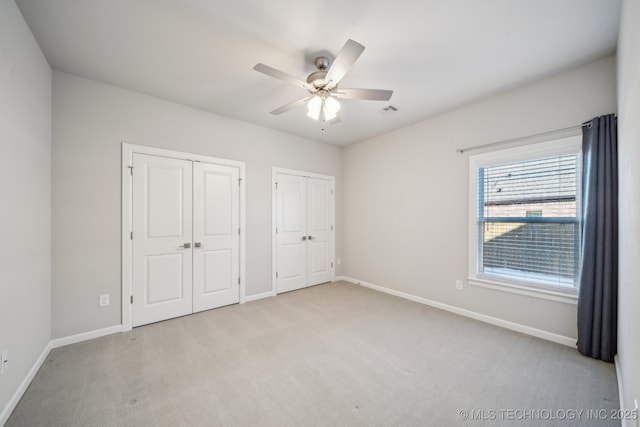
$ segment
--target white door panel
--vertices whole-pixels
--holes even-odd
[[[229,290],[233,288],[233,259],[232,250],[203,250],[203,263],[204,269],[202,294],[206,296],[217,292]]]
[[[330,194],[331,188],[329,180],[310,178],[308,180],[309,195],[308,202],[309,215],[308,226],[310,232],[328,232],[330,225]]]
[[[165,159],[156,160],[146,168],[147,176],[147,186],[145,190],[147,192],[148,238],[183,237],[185,225],[183,221],[185,189],[185,180],[190,180],[190,169],[185,177],[186,169],[172,165],[167,167]]]
[[[328,267],[329,263],[328,252],[328,246],[327,242],[316,242],[312,241],[310,244],[311,248],[310,252],[311,254],[309,263],[310,267],[310,271],[311,275],[322,274],[329,271],[327,267]]]
[[[305,207],[306,199],[306,179],[302,177],[283,175],[278,180],[280,198],[279,201],[279,211],[282,215],[279,226],[284,233],[298,233],[301,237],[306,231],[306,211]]]
[[[330,248],[331,226],[331,181],[324,179],[312,178],[308,178],[308,190],[309,188],[307,223],[308,221],[308,243],[310,247],[308,254],[308,286],[331,281],[331,255]]]
[[[328,179],[314,178],[283,173],[277,173],[276,178],[277,183],[276,198],[276,285],[278,293],[285,292],[329,281],[332,277],[331,262],[332,181]]]
[[[305,263],[304,255],[306,252],[306,243],[302,242],[295,242],[293,243],[281,245],[281,262],[279,270],[279,276],[284,280],[294,280],[300,283],[304,283],[306,278]]]
[[[306,261],[307,257],[306,234],[306,178],[297,176],[281,174],[278,178],[277,201],[277,226],[277,269],[278,273],[277,284],[277,292],[285,292],[306,287]]]
[[[133,327],[191,313],[192,309],[192,254],[190,249],[183,246],[192,242],[192,207],[191,162],[187,161],[140,154],[134,154],[133,159],[133,228],[136,234],[133,244]]]
[[[171,302],[180,300],[184,297],[183,292],[185,284],[183,279],[184,261],[184,253],[176,253],[174,254],[146,255],[145,259],[145,281],[144,304],[148,306],[159,303]]]
[[[239,211],[240,207],[239,194],[239,168],[203,163],[194,163],[194,196],[194,256],[193,311],[196,312],[239,302]]]

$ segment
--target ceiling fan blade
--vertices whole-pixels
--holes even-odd
[[[276,109],[270,112],[270,114],[277,115],[281,114],[290,110],[298,106],[303,105],[313,98],[312,95],[311,97],[307,97],[294,101]]]
[[[255,70],[262,73],[275,78],[286,82],[306,89],[315,91],[315,88],[311,85],[301,80],[294,76],[261,63],[257,63],[253,68]]]
[[[351,88],[347,89],[339,88],[334,94],[337,98],[348,99],[371,100],[375,100],[386,101],[390,99],[393,93],[393,90],[365,89],[357,89]]]
[[[348,72],[352,66],[363,52],[365,48],[364,46],[350,39],[345,44],[334,60],[327,72],[325,79],[328,84],[326,88],[329,89],[335,87],[338,83]]]

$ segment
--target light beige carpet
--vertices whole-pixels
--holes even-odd
[[[561,426],[620,425],[603,414],[619,408],[614,366],[587,358],[571,348],[523,335],[344,282],[321,285],[246,304],[226,307],[134,329],[130,332],[113,335],[52,350],[6,426],[298,426],[353,426],[556,425]]]

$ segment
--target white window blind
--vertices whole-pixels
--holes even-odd
[[[476,275],[480,277],[495,277],[499,279],[511,279],[545,287],[577,289],[577,275],[580,257],[580,155],[573,153],[500,164],[477,168],[477,213]]]

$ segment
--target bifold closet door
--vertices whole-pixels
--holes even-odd
[[[223,306],[239,302],[239,216],[240,209],[239,168],[197,162],[194,163],[193,176],[194,237],[193,260],[194,269],[193,294],[193,311],[196,312]]]
[[[192,313],[192,162],[188,161],[140,154],[133,154],[133,230],[135,235],[133,242],[133,326],[137,326]]]
[[[331,281],[331,249],[330,245],[331,233],[331,181],[323,179],[286,174],[278,174],[276,196],[276,252],[277,277],[276,282],[277,292],[281,293],[321,283]]]

